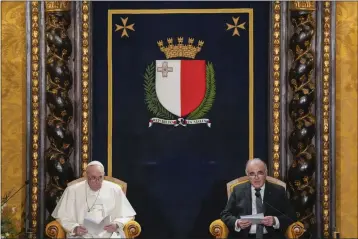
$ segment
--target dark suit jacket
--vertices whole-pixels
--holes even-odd
[[[265,227],[268,233],[264,237],[268,237],[280,239],[281,238],[285,238],[285,233],[289,225],[293,223],[297,220],[296,215],[286,195],[285,189],[281,186],[267,182],[266,180],[264,194],[264,216],[275,216],[278,218],[280,225],[279,229],[275,229],[272,227]],[[247,183],[240,184],[234,187],[233,191],[225,208],[221,214],[221,220],[225,223],[229,230],[229,238],[247,238],[250,228],[249,227],[237,233],[234,229],[236,220],[240,218],[243,215],[252,215],[251,185],[248,181]]]

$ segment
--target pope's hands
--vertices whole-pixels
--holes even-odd
[[[118,225],[114,223],[112,224],[110,224],[104,227],[104,231],[105,230],[108,232],[112,233],[117,231],[118,227]]]
[[[81,226],[76,226],[74,230],[74,234],[77,236],[82,236],[88,233],[88,231],[85,227]],[[104,230],[105,230],[112,233],[117,231],[118,227],[118,225],[116,224],[110,224],[106,226],[105,225]]]
[[[74,233],[76,236],[82,236],[86,234],[88,232],[86,228],[82,226],[77,226],[76,228],[75,226]]]
[[[243,220],[239,219],[237,225],[238,223],[238,227],[242,229],[244,229],[252,225],[252,224],[251,222],[247,220]]]

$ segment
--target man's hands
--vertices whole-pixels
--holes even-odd
[[[104,231],[105,230],[111,233],[116,232],[118,228],[118,225],[114,223],[112,224],[110,224],[104,227]]]
[[[272,216],[267,216],[260,222],[265,226],[273,226],[275,223],[274,217]]]
[[[82,226],[77,226],[76,228],[75,226],[74,233],[76,236],[82,236],[86,234],[88,232],[86,228]]]
[[[239,219],[237,225],[238,223],[238,227],[242,229],[244,229],[250,226],[251,226],[252,223],[251,222],[247,220],[243,220]]]
[[[269,227],[274,226],[276,222],[273,216],[266,216],[261,222],[264,226],[268,226]],[[244,229],[249,227],[253,224],[248,220],[243,220],[239,219],[237,222],[237,227]]]

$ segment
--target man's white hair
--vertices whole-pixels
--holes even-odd
[[[259,158],[253,158],[255,159],[248,160],[246,164],[245,171],[246,175],[248,175],[248,170],[247,170],[249,165],[252,164],[260,162],[264,164],[265,168],[265,173],[267,174],[268,171],[267,166],[265,162]]]
[[[86,173],[88,171],[89,167],[93,166],[97,166],[103,175],[104,175],[104,167],[102,163],[98,161],[92,161],[87,165],[86,169]]]

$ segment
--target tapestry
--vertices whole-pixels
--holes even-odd
[[[211,222],[218,218],[227,201],[226,183],[245,174],[245,165],[248,159],[258,156],[267,162],[268,148],[268,96],[269,76],[268,72],[269,20],[269,3],[221,2],[202,3],[198,2],[93,2],[93,124],[93,140],[92,159],[103,161],[108,175],[118,178],[128,183],[127,196],[137,213],[136,219],[142,226],[142,238],[162,236],[166,238],[210,237],[208,229]]]

